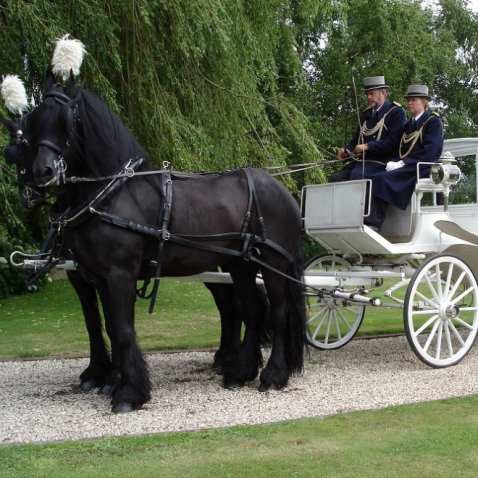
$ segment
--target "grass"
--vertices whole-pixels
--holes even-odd
[[[300,420],[270,425],[233,427],[224,429],[153,436],[106,439],[96,441],[0,447],[0,477],[21,477],[76,478],[93,476],[98,477],[234,477],[412,477],[475,477],[478,464],[478,396],[412,405],[400,406],[377,411],[355,412],[319,419]]]
[[[54,280],[42,293],[11,297],[0,301],[0,350],[1,356],[15,357],[48,356],[59,354],[89,354],[88,341],[82,311],[75,291],[67,280]],[[149,300],[138,299],[136,309],[136,328],[139,342],[143,350],[181,349],[218,346],[219,342],[220,325],[219,316],[211,294],[202,283],[165,279],[161,283],[158,297],[153,314],[148,314]]]
[[[0,357],[42,357],[67,354],[84,355],[89,354],[88,341],[83,316],[78,299],[68,280],[54,280],[42,293],[11,297],[0,301]],[[148,313],[149,301],[138,299],[136,307],[136,328],[139,345],[145,351],[218,347],[220,332],[219,315],[211,294],[202,283],[168,279],[162,279],[153,315]],[[371,335],[379,333],[399,333],[404,331],[401,310],[368,307],[358,335]]]

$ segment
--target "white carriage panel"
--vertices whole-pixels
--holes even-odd
[[[478,204],[474,203],[475,204],[464,204],[450,205],[448,211],[451,219],[464,229],[474,234],[478,234]],[[423,208],[427,211],[429,208]]]
[[[332,183],[317,185],[305,186],[305,205],[303,205],[305,229],[310,230],[337,228],[347,228],[360,227],[363,222],[363,213],[365,201],[365,193],[367,181],[351,181],[344,183]]]

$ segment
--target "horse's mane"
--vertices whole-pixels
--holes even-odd
[[[79,102],[76,114],[78,141],[81,146],[86,167],[93,176],[99,177],[116,173],[126,164],[129,159],[133,159],[138,156],[148,160],[148,154],[128,129],[119,116],[93,93],[87,90],[79,88],[75,100]]]

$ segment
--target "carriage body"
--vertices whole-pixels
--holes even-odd
[[[343,346],[355,336],[362,322],[367,305],[403,308],[405,332],[414,351],[423,362],[435,367],[443,367],[456,364],[467,354],[475,340],[478,329],[478,297],[476,277],[478,277],[478,240],[473,233],[478,232],[478,207],[477,203],[437,205],[437,194],[444,194],[447,199],[450,188],[448,184],[436,184],[428,178],[417,180],[414,196],[405,212],[390,205],[380,235],[364,224],[368,208],[366,190],[371,180],[364,180],[305,186],[302,193],[303,229],[328,252],[310,260],[306,267],[305,278],[307,285],[323,289],[318,293],[309,291],[308,338],[310,343],[318,349],[335,349]],[[478,154],[478,139],[445,140],[444,150],[456,157]],[[424,193],[432,193],[431,205],[422,205]],[[379,288],[383,297],[372,296]]]

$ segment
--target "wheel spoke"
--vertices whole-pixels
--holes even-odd
[[[337,312],[340,316],[342,320],[342,321],[348,329],[350,331],[353,329],[343,314],[341,310],[338,309]]]
[[[420,297],[422,299],[430,306],[436,308],[438,308],[437,302],[438,303],[437,297],[435,301],[433,301],[427,297],[425,295],[418,291],[416,291],[416,295]]]
[[[334,310],[333,312],[333,316],[336,329],[337,333],[337,340],[341,340],[342,338],[342,337],[338,321],[337,314],[338,316],[337,311]]]
[[[450,264],[450,266],[448,269],[448,271],[445,286],[445,292],[448,291],[450,291],[452,280],[452,276],[454,265],[455,264]],[[453,297],[453,294],[448,294],[447,298],[449,297]]]
[[[457,279],[453,288],[448,296],[449,297],[453,297],[456,291],[461,284],[462,281],[466,273],[466,271],[463,271],[460,275],[458,279]]]
[[[473,287],[470,287],[461,294],[451,301],[451,303],[455,305],[456,304],[461,301],[461,299],[465,297],[470,293],[473,291]],[[450,297],[452,297],[451,295]]]
[[[456,338],[462,347],[465,346],[465,343],[462,338],[454,324],[451,322],[450,321],[448,325],[452,332],[454,337]]]
[[[313,338],[317,337],[317,336],[322,325],[329,314],[329,310],[327,309],[325,309],[321,320],[319,322],[315,329],[313,334],[312,335]]]
[[[443,324],[439,324],[436,344],[436,352],[435,357],[436,359],[440,359],[441,346],[442,338]]]
[[[420,335],[424,330],[425,330],[434,322],[439,318],[438,314],[435,314],[424,324],[415,332],[416,336]]]
[[[440,299],[435,288],[432,283],[430,277],[426,274],[425,279],[427,284],[429,288],[429,290],[432,294],[434,299],[435,299],[435,303],[440,303]],[[431,303],[432,303],[430,298],[429,300],[426,296],[423,296],[423,299]],[[418,290],[416,294],[422,295]]]
[[[440,324],[440,321],[438,320],[437,319],[431,331],[430,332],[429,336],[423,348],[424,352],[427,352],[428,349],[435,336],[435,335]]]
[[[328,344],[329,342],[330,332],[331,320],[330,316],[332,315],[333,311],[331,311],[327,314],[328,316],[327,324],[326,328],[325,337],[324,343]]]
[[[438,262],[435,266],[435,273],[437,288],[437,295],[438,293],[437,301],[441,301],[443,297],[443,293],[441,285],[441,276],[440,265]]]
[[[319,311],[318,311],[314,314],[306,321],[306,325],[308,325],[312,323],[318,317],[326,312],[327,308],[324,306],[322,307],[321,307]],[[312,307],[309,307],[309,310],[312,310]]]
[[[455,317],[454,320],[460,324],[460,325],[469,329],[470,330],[475,330],[476,327],[463,320],[459,317]],[[465,309],[462,309],[462,311],[465,310],[472,310],[476,311],[478,309],[474,308],[469,308]]]
[[[449,356],[450,358],[453,357],[454,353],[453,352],[453,347],[451,339],[450,332],[448,325],[449,320],[444,323],[446,340],[448,346]]]

